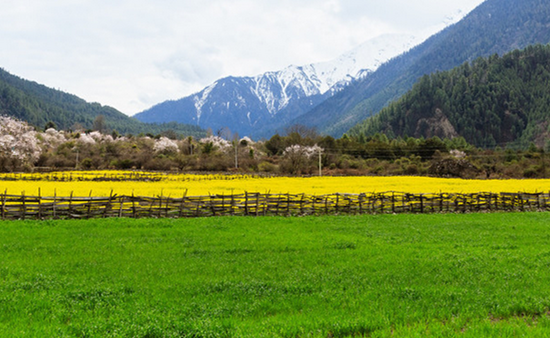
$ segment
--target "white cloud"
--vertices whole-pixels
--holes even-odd
[[[383,2],[370,0],[210,0],[200,1],[182,0],[117,0],[4,0],[0,16],[0,44],[10,47],[0,50],[0,66],[16,75],[76,94],[89,101],[94,101],[113,106],[128,114],[133,114],[167,99],[175,99],[191,94],[223,76],[255,75],[270,70],[277,70],[292,64],[303,64],[331,59],[369,39],[385,33],[407,32],[412,33],[437,25],[447,15],[462,9],[471,10],[483,0],[387,0]]]

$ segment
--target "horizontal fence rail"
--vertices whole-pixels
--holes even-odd
[[[2,220],[29,219],[81,219],[118,217],[137,218],[175,218],[225,216],[268,216],[339,215],[398,213],[450,213],[516,211],[550,211],[550,193],[483,193],[463,194],[459,193],[413,194],[397,192],[378,193],[313,195],[301,194],[273,194],[249,193],[225,195],[166,197],[119,196],[113,193],[108,197],[80,197],[72,196],[64,197],[56,196],[52,197],[0,194],[0,215]]]

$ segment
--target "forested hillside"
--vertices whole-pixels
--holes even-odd
[[[447,138],[458,136],[462,136],[470,143],[483,147],[503,146],[509,143],[525,146],[532,142],[540,147],[544,147],[550,133],[550,90],[550,46],[536,45],[521,51],[517,50],[500,57],[496,54],[488,58],[479,58],[472,62],[468,62],[450,71],[436,73],[429,76],[425,76],[403,97],[382,110],[379,114],[350,130],[350,135],[357,136],[384,133],[391,137],[396,136],[430,137],[435,136]]]
[[[151,133],[156,134],[163,131],[172,130],[180,134],[198,136],[205,135],[204,131],[199,127],[173,123],[161,125],[143,123],[120,112],[113,108],[95,103],[89,103],[79,97],[46,87],[35,82],[25,80],[0,69],[0,114],[14,117],[27,122],[39,128],[43,128],[52,121],[58,129],[72,129],[78,126],[87,129],[93,129],[95,120],[97,128],[99,122],[102,131],[115,130],[121,133]]]
[[[384,106],[397,99],[411,88],[414,83],[424,75],[439,71],[445,71],[482,56],[487,57],[496,53],[502,55],[510,51],[538,43],[545,44],[550,43],[550,3],[545,0],[487,0],[458,23],[435,35],[419,46],[381,66],[378,70],[366,79],[344,90],[293,122],[315,127],[321,132],[339,136],[358,123],[381,110]]]

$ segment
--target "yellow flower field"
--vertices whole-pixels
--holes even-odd
[[[363,193],[393,191],[415,193],[460,192],[464,193],[483,192],[550,192],[550,179],[540,180],[470,180],[417,177],[316,177],[302,178],[280,177],[261,177],[241,175],[230,176],[224,175],[176,175],[152,173],[110,172],[83,172],[15,175],[9,174],[0,175],[0,193],[33,195],[50,196],[69,196],[72,192],[73,196],[108,196],[112,193],[119,195],[156,196],[160,195],[173,197],[206,195],[213,194],[225,194],[249,192],[298,194]],[[92,181],[97,177],[117,178],[121,181]],[[142,179],[147,178],[151,181],[123,181],[129,178],[135,179],[137,174]]]

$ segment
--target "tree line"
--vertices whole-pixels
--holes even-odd
[[[338,139],[318,134],[315,130],[300,126],[289,128],[284,135],[276,134],[268,140],[254,141],[247,137],[241,138],[226,131],[199,138],[188,136],[183,137],[175,133],[153,135],[105,133],[96,130],[62,131],[51,128],[39,132],[26,123],[7,117],[0,117],[0,170],[5,172],[116,169],[174,171],[181,172],[216,172],[261,173],[280,175],[424,175],[446,177],[479,178],[537,178],[547,177],[550,163],[544,150],[533,145],[523,150],[504,148],[488,150],[475,147],[459,136],[452,139],[400,137],[390,139],[384,134],[356,137],[346,135]]]

